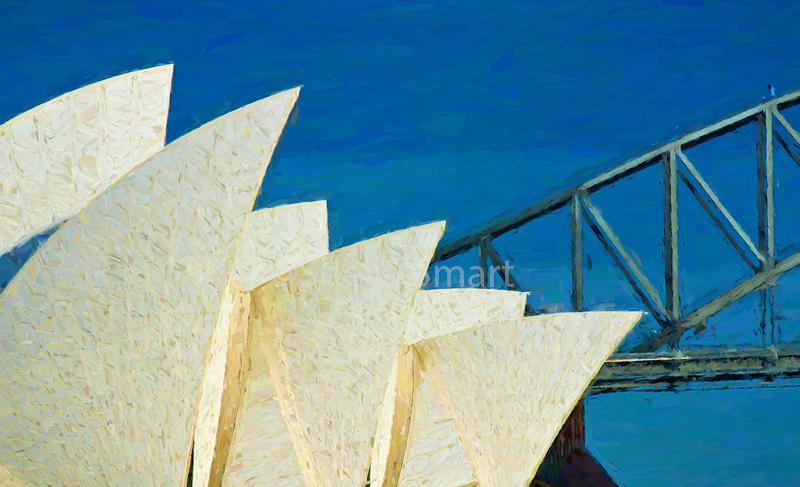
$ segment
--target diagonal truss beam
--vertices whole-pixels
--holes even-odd
[[[712,220],[717,228],[721,230],[725,237],[748,265],[755,273],[760,270],[758,265],[754,264],[750,259],[750,256],[730,231],[727,224],[722,221],[711,207],[712,203],[709,202],[701,190],[696,187],[694,182],[682,171],[679,171],[679,175],[686,186],[698,201],[701,206],[706,212]]]
[[[755,244],[744,230],[741,225],[730,213],[726,208],[710,186],[705,180],[695,166],[681,150],[677,148],[676,152],[682,163],[691,174],[695,180],[702,189],[705,197],[713,204],[722,215],[730,228],[734,231],[745,244],[756,258],[762,263],[766,263],[766,259],[762,253],[758,250]],[[738,247],[737,243],[729,237],[727,238],[734,246]]]
[[[478,256],[480,271],[480,288],[487,288],[488,286],[489,271],[487,251],[487,239],[482,239],[478,246]]]
[[[780,135],[777,131],[773,131],[773,136],[779,143],[798,166],[800,166],[800,158],[791,148],[788,144]]]
[[[641,345],[635,351],[642,352],[654,350],[662,345],[676,342],[685,331],[692,328],[699,332],[706,326],[704,321],[750,292],[760,291],[765,312],[763,324],[771,314],[773,281],[785,272],[800,265],[800,251],[778,263],[775,259],[774,218],[773,142],[777,141],[800,167],[800,157],[778,133],[773,125],[782,124],[796,145],[800,147],[800,135],[779,111],[800,103],[800,90],[761,104],[708,127],[691,133],[620,165],[571,189],[565,190],[538,204],[527,208],[520,213],[442,247],[433,258],[434,263],[461,253],[477,245],[483,265],[491,258],[489,240],[514,230],[535,219],[571,205],[570,219],[573,248],[573,308],[583,308],[582,236],[578,227],[584,218],[640,298],[663,328],[660,332],[648,337],[649,342]],[[665,242],[674,240],[678,230],[671,218],[676,215],[675,184],[677,177],[681,178],[728,240],[755,271],[755,275],[682,318],[678,314],[677,280],[666,275],[668,289],[672,283],[672,299],[666,310],[656,290],[649,282],[608,224],[590,202],[588,195],[646,168],[665,162],[665,222]],[[683,151],[736,130],[752,122],[758,122],[759,229],[757,245],[727,209]],[[668,265],[675,262],[678,254],[666,255]],[[678,159],[687,171],[674,167]]]
[[[583,194],[581,198],[588,224],[617,266],[622,270],[630,284],[659,323],[664,324],[667,313],[659,297],[659,293],[652,285],[626,250],[611,227],[602,216],[599,211],[595,209],[588,197]]]
[[[650,352],[663,345],[674,341],[686,331],[693,328],[698,332],[705,328],[705,320],[752,292],[759,290],[765,286],[773,284],[778,277],[800,265],[800,251],[786,258],[770,269],[760,273],[732,288],[707,304],[690,313],[683,321],[674,326],[664,329],[662,333],[652,340],[652,344],[643,344],[636,348],[633,352]]]
[[[492,268],[487,268],[487,272],[496,271],[501,278],[508,289],[512,291],[521,291],[521,287],[508,268],[507,263],[503,261],[500,255],[491,243],[491,240],[487,238],[482,243],[484,254],[492,264]],[[527,316],[540,314],[531,306],[526,303],[525,310],[526,317]]]
[[[491,242],[487,239],[484,243],[484,251],[491,262],[494,268],[498,273],[502,272],[501,277],[504,277],[504,282],[511,291],[517,291],[521,289],[520,286],[495,248],[491,244]]]
[[[800,145],[800,134],[793,128],[779,111],[774,107],[770,107],[769,111],[772,116],[780,122],[794,140],[796,144]]]
[[[494,247],[489,239],[485,239],[483,243],[484,248],[484,252],[486,256],[492,264],[493,269],[504,279],[504,283],[510,291],[520,291],[521,287],[508,268],[507,263],[503,261],[499,253]],[[491,272],[492,268],[488,270]]]

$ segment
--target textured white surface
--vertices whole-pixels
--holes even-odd
[[[220,486],[232,438],[237,415],[242,414],[246,421],[262,411],[262,403],[258,401],[249,405],[252,410],[240,410],[242,387],[247,387],[244,380],[246,364],[250,352],[247,343],[249,339],[250,289],[328,252],[328,238],[326,201],[310,203],[304,203],[260,210],[249,214],[240,238],[229,282],[222,297],[206,363],[194,439],[193,487]],[[239,438],[247,455],[239,469],[241,474],[246,475],[248,470],[256,469],[263,475],[263,469],[258,469],[259,462],[271,462],[272,458],[262,458],[273,448],[267,439],[252,436],[264,434],[270,439],[269,429],[249,428]],[[265,446],[265,451],[247,450],[246,444],[253,441]],[[265,482],[266,476],[253,473],[253,478]]]
[[[366,479],[371,442],[376,429],[380,404],[389,380],[393,355],[400,343],[407,321],[411,297],[421,284],[444,228],[444,223],[436,223],[386,235],[340,249],[290,272],[253,291],[254,325],[263,333],[272,379],[301,470],[308,486],[347,486],[361,487]]]
[[[194,449],[192,475],[192,486],[220,485],[222,462],[225,456],[220,450],[227,452],[230,437],[235,423],[245,369],[249,323],[250,297],[235,280],[230,278],[223,291],[218,312],[207,355],[203,377],[194,434]]]
[[[424,372],[417,370],[415,374],[413,409],[411,413],[408,444],[402,466],[399,485],[424,485],[428,487],[457,487],[475,481],[464,447],[460,442],[450,412],[442,405]],[[523,318],[526,299],[526,293],[478,289],[451,289],[443,290],[417,291],[412,302],[412,313],[406,333],[406,338],[409,342],[416,343],[423,339],[455,332],[468,328],[501,320]]]
[[[328,253],[328,244],[327,205],[325,201],[295,204],[260,210],[250,215],[248,224],[244,230],[238,253],[231,275],[244,285],[245,289],[249,291],[288,271]]]
[[[7,469],[0,465],[0,487],[22,487],[23,484],[13,477]]]
[[[477,479],[482,487],[527,487],[556,435],[588,385],[603,363],[640,318],[642,313],[605,312],[601,313],[572,313],[545,315],[519,320],[507,320],[458,332],[422,342],[418,347],[424,369],[430,373],[444,403],[455,419],[455,426]]]
[[[405,334],[406,342],[413,344],[440,335],[451,333],[478,325],[511,318],[523,318],[527,293],[507,291],[479,289],[445,289],[443,290],[426,290],[415,292],[412,301],[412,313]]]
[[[398,485],[403,486],[425,485],[427,487],[459,487],[476,481],[473,470],[458,436],[452,414],[441,403],[436,390],[430,380],[423,373],[415,385],[413,416],[409,442]]]
[[[242,408],[237,424],[222,483],[226,487],[248,486],[279,487],[300,487],[306,484],[299,468],[291,440],[280,410],[275,390],[270,381],[269,367],[262,350],[265,345],[262,336],[255,327],[250,339],[250,367],[246,382]]]
[[[32,237],[71,217],[97,195],[116,182],[164,146],[173,68],[169,65],[133,72],[98,82],[61,96],[20,115],[0,126],[0,255]]]
[[[205,356],[223,289],[232,265],[232,253],[247,213],[251,209],[269,161],[300,90],[294,89],[241,108],[180,138],[114,186],[59,229],[8,285],[0,301],[0,380],[4,386],[0,404],[0,462],[26,485],[94,486],[183,485],[188,467],[192,426],[194,422]]]

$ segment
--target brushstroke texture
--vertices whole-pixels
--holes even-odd
[[[407,320],[411,297],[421,284],[444,227],[442,222],[385,235],[338,250],[288,273],[253,291],[254,324],[265,337],[272,382],[279,398],[282,413],[294,445],[299,465],[309,487],[341,485],[360,486],[366,480],[371,442],[377,425],[381,401],[389,381],[393,355],[399,345]]]
[[[88,204],[92,199],[148,159],[164,145],[173,68],[169,65],[121,75],[77,90],[59,97],[20,115],[0,126],[0,255],[73,215]]]
[[[239,109],[174,142],[63,225],[7,287],[0,300],[0,378],[5,386],[0,402],[0,459],[14,476],[29,485],[91,486],[96,485],[178,485],[184,481],[188,467],[191,434],[206,350],[238,236],[300,89],[293,89]]]
[[[455,419],[456,428],[478,482],[485,487],[525,487],[529,485],[539,465],[559,430],[599,368],[641,317],[641,313],[578,313],[545,315],[519,320],[506,320],[428,340],[418,347],[422,357],[421,368],[430,373],[443,402]]]
[[[239,239],[230,278],[223,293],[212,337],[203,378],[198,418],[195,426],[194,443],[193,487],[218,486],[222,484],[227,459],[232,446],[237,416],[249,417],[253,411],[241,408],[243,392],[246,388],[247,363],[253,363],[250,354],[250,289],[328,252],[327,214],[325,201],[262,210],[249,214]],[[247,443],[258,430],[244,430],[239,441]],[[249,465],[262,461],[261,454],[253,452],[256,457],[246,459]]]

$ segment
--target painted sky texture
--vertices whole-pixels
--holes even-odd
[[[456,239],[664,143],[766,100],[772,83],[779,95],[800,89],[800,2],[704,1],[700,0],[533,2],[455,0],[390,2],[373,0],[244,2],[0,1],[0,122],[66,92],[127,71],[168,63],[175,65],[167,142],[231,110],[281,90],[303,84],[296,123],[289,127],[264,183],[258,207],[327,199],[332,249],[422,222],[448,220],[445,242]],[[625,486],[774,486],[800,483],[800,428],[786,428],[799,422],[800,393],[796,387],[667,393],[627,393],[592,397],[588,403],[589,440],[603,462]],[[533,305],[542,310],[563,310],[569,299],[568,214],[563,210],[497,240],[496,247],[515,267]],[[684,188],[679,190],[682,307],[688,312],[752,274]],[[648,277],[663,292],[661,169],[655,166],[592,197],[627,247],[637,254]],[[686,152],[753,239],[757,233],[754,125]],[[800,170],[783,152],[775,151],[778,258],[797,251],[800,240]],[[594,238],[587,236],[587,303],[591,309],[643,309]],[[752,295],[710,321],[707,333],[684,340],[683,346],[761,346],[764,339],[756,330],[756,299]],[[780,342],[800,342],[800,272],[794,270],[778,282]],[[2,261],[1,278],[6,281],[30,245]],[[477,264],[474,252],[453,260],[467,267]],[[799,108],[785,111],[786,118],[800,128]]]

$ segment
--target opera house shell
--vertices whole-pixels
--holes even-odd
[[[378,486],[527,486],[563,422],[605,360],[640,317],[639,313],[572,313],[524,317],[526,294],[506,290],[420,290],[445,224],[441,222],[415,227],[329,251],[326,202],[303,203],[253,211],[257,193],[300,90],[286,90],[225,115],[164,146],[172,66],[164,66],[127,74],[82,88],[31,110],[0,127],[0,242],[4,252],[46,229],[61,225],[2,291],[0,305],[0,485],[61,486],[183,486],[191,474],[192,486],[362,486],[368,480]]]

